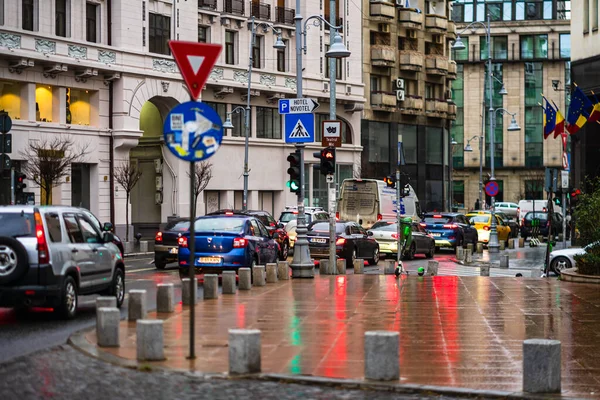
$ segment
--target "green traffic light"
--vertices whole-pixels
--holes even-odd
[[[290,188],[293,190],[297,190],[299,189],[299,185],[294,181],[291,181],[290,184]]]

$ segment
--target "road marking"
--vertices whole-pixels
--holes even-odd
[[[147,271],[154,270],[158,270],[154,267],[149,267],[151,268],[144,268],[132,270],[126,270],[126,272],[131,273]]]

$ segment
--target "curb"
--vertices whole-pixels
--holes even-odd
[[[124,254],[124,258],[128,258],[132,257],[141,256],[154,255],[154,252],[141,252],[139,253],[128,253]]]
[[[577,283],[583,283],[600,284],[600,276],[590,275],[586,275],[577,273],[577,268],[570,268],[562,271],[560,277],[562,281],[565,281]]]

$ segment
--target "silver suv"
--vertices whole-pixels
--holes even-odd
[[[113,242],[114,236],[109,232],[100,232],[87,213],[80,208],[59,206],[0,206],[0,307],[26,308],[36,306],[51,306],[61,317],[69,319],[74,318],[77,311],[78,295],[97,294],[115,296],[119,307],[123,303],[125,292],[125,267],[120,251]]]

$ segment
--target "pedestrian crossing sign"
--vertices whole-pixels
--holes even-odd
[[[285,114],[285,139],[286,143],[297,143],[314,142],[315,118],[313,113],[307,113],[303,114]]]

